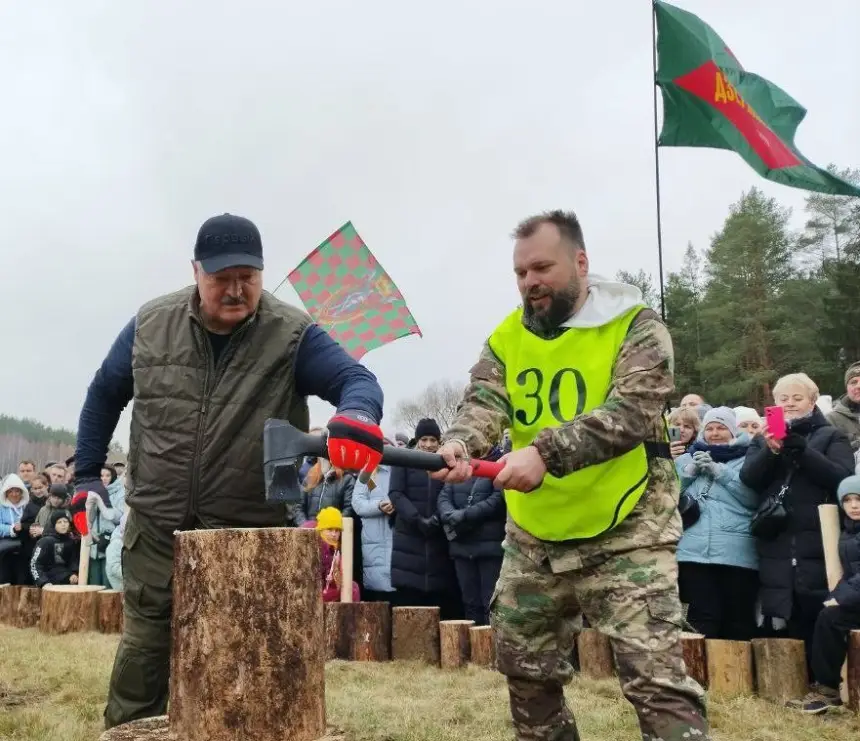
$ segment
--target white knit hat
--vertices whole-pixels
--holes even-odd
[[[739,425],[745,422],[756,422],[761,424],[762,420],[760,416],[756,410],[752,408],[743,406],[733,408],[735,415],[738,425]]]

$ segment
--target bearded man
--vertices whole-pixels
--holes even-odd
[[[571,653],[583,620],[610,637],[623,693],[636,709],[643,740],[708,739],[702,688],[686,675],[680,640],[683,622],[677,584],[676,546],[683,530],[677,508],[679,493],[662,414],[673,389],[673,350],[670,335],[658,316],[644,305],[638,288],[591,277],[582,232],[575,214],[555,210],[525,220],[516,228],[513,265],[523,304],[500,323],[483,347],[461,405],[439,448],[449,468],[433,476],[454,484],[470,477],[469,457],[484,457],[509,428],[512,448],[495,483],[504,490],[508,511],[503,565],[491,603],[491,622],[495,629],[498,669],[507,677],[512,716],[517,740],[577,741],[579,736],[573,715],[566,705],[562,687],[572,678]]]

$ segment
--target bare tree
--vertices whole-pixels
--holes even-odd
[[[412,399],[402,401],[397,404],[394,411],[393,418],[396,424],[409,428],[410,432],[414,429],[421,418],[431,418],[436,420],[443,431],[452,423],[464,392],[465,385],[446,381],[439,381],[431,384],[417,396]]]

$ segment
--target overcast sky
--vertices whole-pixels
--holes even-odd
[[[262,230],[270,291],[319,241],[350,219],[406,297],[425,337],[401,339],[364,357],[385,388],[387,410],[436,379],[464,380],[486,334],[518,301],[511,269],[510,229],[522,216],[553,207],[573,208],[581,218],[594,271],[612,275],[618,268],[656,270],[650,3],[643,0],[604,2],[437,0],[417,10],[413,3],[375,0],[360,2],[89,1],[45,0],[39,3],[10,2],[0,5],[0,65],[4,71],[0,184],[5,235],[0,250],[4,310],[0,372],[0,411],[74,429],[88,383],[117,333],[143,302],[191,283],[190,255],[198,226],[208,216],[227,211],[251,217]],[[747,68],[780,85],[810,111],[796,138],[800,150],[819,165],[860,166],[860,1],[682,0],[677,3],[712,24]],[[720,151],[674,149],[661,151],[666,269],[676,269],[688,240],[704,248],[741,192],[754,184],[793,208],[799,224],[804,193],[761,180],[736,154]],[[313,403],[315,422],[325,422],[327,407]],[[289,284],[277,294],[286,301],[299,302]],[[128,410],[116,435],[127,443]]]

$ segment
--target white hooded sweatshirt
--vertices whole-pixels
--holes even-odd
[[[565,327],[576,328],[591,328],[603,326],[627,312],[635,306],[644,303],[641,291],[633,285],[609,280],[595,274],[588,274],[588,297],[580,310],[561,325]]]
[[[16,474],[12,473],[5,477],[0,488],[0,537],[8,538],[17,536],[12,527],[20,522],[24,510],[29,501],[29,492],[23,480]],[[23,493],[20,502],[14,505],[7,499],[7,490],[18,487]]]

